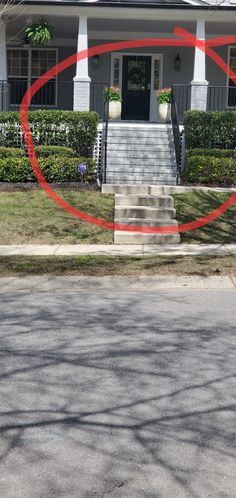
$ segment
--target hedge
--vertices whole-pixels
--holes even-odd
[[[75,157],[75,154],[72,148],[60,146],[35,146],[35,151],[38,158],[41,157],[48,157],[53,156],[53,157],[57,156],[64,157]],[[1,147],[0,145],[0,159],[12,157],[23,157],[27,155],[26,151],[22,148],[12,147]]]
[[[186,158],[193,156],[211,156],[221,158],[221,157],[236,158],[236,151],[232,149],[202,149],[198,148],[200,149],[191,149],[186,151]]]
[[[11,157],[21,157],[25,156],[25,153],[24,149],[22,149],[14,147],[1,147],[0,145],[0,159]]]
[[[45,178],[48,182],[77,182],[81,181],[81,176],[77,169],[78,164],[82,162],[86,162],[88,166],[88,171],[84,177],[85,180],[91,182],[95,180],[95,164],[94,160],[82,157],[73,158],[57,157],[55,158],[49,157],[47,158],[41,158],[39,161],[40,168]],[[7,159],[0,159],[0,182],[14,183],[27,182],[33,182],[37,181],[28,158],[16,158],[12,157]]]
[[[184,171],[182,175],[182,178],[185,182],[197,184],[228,185],[236,185],[236,159],[230,158],[219,158],[213,157],[195,156],[191,156],[186,159],[186,166]]]
[[[186,141],[186,149],[199,148],[210,148],[233,149],[236,147],[236,112],[216,112],[208,111],[210,112],[198,111],[186,111],[184,118],[184,125]]]
[[[94,112],[66,111],[58,110],[40,110],[38,111],[28,111],[28,117],[33,138],[34,144],[39,145],[58,145],[72,148],[79,156],[91,157],[97,134],[98,114]],[[19,112],[0,112],[0,146],[15,147],[24,147],[24,137],[19,120]]]
[[[50,156],[56,157],[54,156],[61,157],[75,157],[75,154],[72,148],[60,146],[47,146],[41,145],[35,147],[35,151],[37,156],[37,158],[44,157],[52,157]]]

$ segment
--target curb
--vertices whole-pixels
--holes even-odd
[[[133,291],[152,292],[163,290],[185,290],[186,288],[190,290],[212,290],[217,289],[232,290],[236,290],[236,277],[222,276],[212,276],[208,277],[194,276],[173,276],[159,276],[123,277],[119,276],[101,277],[88,277],[84,276],[78,277],[53,277],[47,276],[18,278],[12,277],[0,278],[0,294],[11,292],[61,292],[65,293],[83,291],[105,291],[109,290],[116,291]]]

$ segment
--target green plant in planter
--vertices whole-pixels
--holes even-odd
[[[159,89],[156,94],[157,96],[157,102],[160,104],[169,104],[171,101],[171,88],[161,88],[163,89]]]
[[[25,40],[28,41],[34,45],[47,45],[54,35],[54,31],[52,26],[50,26],[45,18],[41,18],[38,22],[32,23],[26,28],[24,33],[25,35]]]
[[[116,101],[121,102],[121,93],[119,87],[115,86],[110,86],[112,87],[106,87],[104,90],[104,100],[105,102]]]

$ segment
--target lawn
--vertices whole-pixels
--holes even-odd
[[[231,194],[229,193],[224,193],[200,191],[196,192],[179,194],[174,194],[175,206],[177,213],[177,219],[180,225],[197,219],[206,215],[220,206]],[[230,209],[217,219],[205,226],[190,232],[182,233],[181,236],[181,242],[186,243],[223,243],[227,244],[232,243],[236,243],[236,203]]]
[[[27,244],[31,243],[40,244],[72,244],[89,243],[94,244],[98,243],[105,244],[109,244],[113,242],[113,232],[109,230],[105,230],[77,219],[59,207],[42,191],[27,192],[0,193],[0,244]],[[113,221],[114,201],[114,195],[103,195],[98,192],[91,192],[60,191],[59,195],[74,206],[91,215]]]
[[[85,243],[96,244],[111,244],[113,240],[113,232],[81,221],[60,208],[42,191],[35,191],[31,192],[0,192],[0,245],[11,244],[81,244]],[[181,234],[181,243],[229,243],[236,242],[236,204],[215,221],[200,229]],[[205,215],[219,206],[230,194],[225,193],[201,192],[178,194],[174,196],[177,212],[177,220],[181,224],[194,220]],[[67,201],[83,211],[96,217],[105,219],[113,222],[114,208],[114,196],[102,194],[97,191],[80,192],[72,191],[60,191],[60,195]]]
[[[0,257],[0,277],[8,277],[12,276],[23,277],[30,275],[75,276],[95,276],[118,275],[122,276],[163,275],[196,275],[200,276],[219,275],[236,275],[236,256],[177,256],[173,257],[167,256],[151,256],[137,257],[115,256],[95,256],[94,255],[73,257],[53,256],[48,257],[42,256],[12,256]]]

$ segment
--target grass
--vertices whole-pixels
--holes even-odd
[[[76,244],[88,243],[93,244],[110,244],[114,241],[112,232],[81,221],[60,208],[42,191],[33,191],[31,192],[0,192],[0,244]],[[191,193],[175,194],[174,198],[177,211],[177,220],[181,224],[194,220],[205,215],[219,206],[231,194],[199,191]],[[181,243],[229,243],[236,242],[236,204],[219,218],[206,226],[199,229],[181,234]],[[114,195],[102,195],[99,191],[91,192],[60,191],[60,195],[67,201],[83,211],[96,217],[105,219],[113,222],[114,208]]]
[[[183,224],[187,222],[192,221],[204,216],[219,207],[231,194],[229,193],[209,192],[199,191],[197,192],[178,194],[174,194],[175,205],[177,214],[176,215],[179,224]],[[181,242],[186,243],[215,243],[223,244],[236,243],[236,203],[232,207],[221,216],[207,225],[199,229],[181,234]]]
[[[48,257],[42,256],[2,256],[0,259],[0,277],[7,277],[11,276],[24,277],[29,275],[74,276],[95,276],[118,275],[124,276],[161,275],[197,275],[201,276],[218,275],[236,275],[236,256],[178,256],[174,257],[154,256],[135,257],[115,256],[84,256],[72,257],[52,256]]]
[[[113,242],[113,235],[112,231],[108,231],[77,219],[59,207],[42,191],[34,191],[30,192],[24,192],[0,193],[0,244],[27,244],[31,243],[38,244],[74,244],[89,243],[94,244],[98,243],[105,244],[109,244]],[[60,191],[59,195],[71,204],[77,207],[83,211],[96,217],[103,218],[109,221],[113,221],[114,201],[114,195],[101,195],[100,192],[86,192]]]

